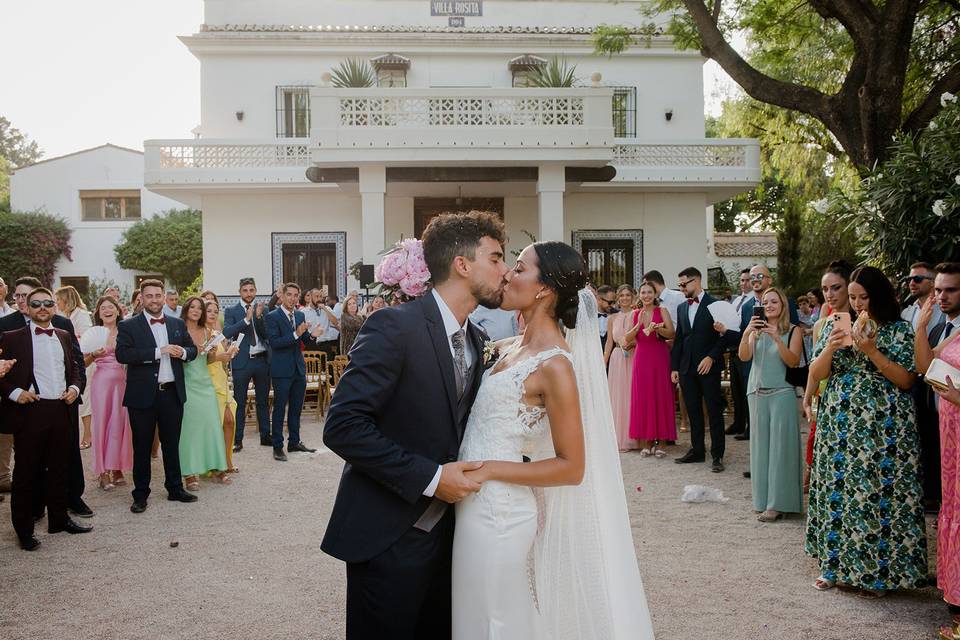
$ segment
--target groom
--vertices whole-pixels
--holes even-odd
[[[502,299],[505,233],[502,221],[494,214],[472,212],[437,216],[423,233],[423,251],[435,288],[413,302],[380,310],[366,320],[352,349],[350,363],[333,396],[324,429],[324,444],[346,461],[334,507],[321,548],[325,552],[347,563],[347,640],[375,639],[418,640],[450,639],[451,629],[451,556],[454,522],[453,504],[481,487],[464,476],[464,471],[480,468],[481,462],[457,462],[460,441],[483,373],[483,335],[467,318],[479,303],[495,309]]]

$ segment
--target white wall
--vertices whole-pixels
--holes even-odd
[[[80,190],[139,190],[141,197],[141,216],[146,219],[163,210],[184,207],[180,203],[160,196],[143,188],[143,153],[111,146],[102,146],[95,149],[45,161],[17,170],[11,178],[11,207],[15,210],[41,210],[65,219],[72,230],[72,261],[63,258],[57,263],[55,287],[59,285],[59,278],[66,276],[86,276],[93,279],[106,277],[129,289],[133,289],[136,272],[120,268],[114,257],[113,248],[120,240],[123,232],[137,221],[81,221],[81,203],[79,194]]]

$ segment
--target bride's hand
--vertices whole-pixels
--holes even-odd
[[[441,476],[437,487],[434,496],[443,501],[452,504],[458,502],[471,493],[479,491],[481,482],[466,476],[467,472],[475,472],[482,468],[484,462],[452,462],[441,466]]]
[[[468,479],[480,485],[490,479],[488,467],[484,466],[472,471],[465,471],[463,475]]]

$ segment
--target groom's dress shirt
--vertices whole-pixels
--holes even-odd
[[[175,379],[169,354],[159,352],[161,348],[169,345],[167,330],[165,324],[166,323],[150,322],[151,319],[165,319],[165,314],[162,313],[158,316],[153,316],[145,311],[143,311],[155,340],[156,344],[155,358],[159,360],[158,384],[172,383]],[[186,351],[184,348],[182,360],[186,361]]]
[[[451,357],[455,362],[456,356],[452,340],[452,336],[461,330],[466,335],[469,318],[461,325],[457,321],[456,317],[435,289],[430,290],[437,303],[448,339],[448,345],[450,349]],[[438,468],[433,478],[422,494],[433,498],[441,476],[442,466],[438,465]],[[474,354],[469,340],[465,340],[464,347],[467,369],[469,370],[474,360]]]
[[[31,334],[33,358],[33,369],[35,385],[30,385],[33,390],[42,400],[59,400],[67,388],[63,347],[59,339],[55,334],[37,333],[32,323],[27,324]],[[9,395],[10,400],[16,402],[25,389],[16,388]],[[72,385],[68,388],[73,388],[79,397],[80,391],[78,387]]]

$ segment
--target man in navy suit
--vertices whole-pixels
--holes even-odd
[[[140,289],[143,312],[119,323],[116,344],[116,359],[127,366],[127,378],[123,404],[128,410],[132,430],[134,454],[133,469],[134,483],[132,513],[142,513],[146,510],[151,478],[151,448],[156,428],[161,443],[168,501],[195,502],[198,498],[183,488],[179,458],[179,443],[184,404],[187,398],[182,363],[196,358],[198,352],[182,320],[163,314],[164,288],[160,281],[147,279],[141,283]]]
[[[294,283],[286,283],[281,290],[280,305],[267,315],[266,322],[268,343],[271,349],[270,371],[274,392],[274,406],[272,420],[272,442],[275,460],[282,461],[288,460],[283,450],[283,435],[284,413],[287,410],[288,452],[315,452],[300,440],[300,416],[303,406],[306,387],[306,368],[301,346],[309,340],[308,326],[302,313],[295,308],[300,296],[300,287]]]
[[[736,331],[717,332],[708,306],[717,300],[702,290],[702,273],[694,267],[689,267],[679,273],[679,286],[687,301],[679,305],[675,342],[671,352],[672,368],[671,378],[675,384],[679,382],[690,423],[692,448],[683,456],[676,459],[675,463],[705,462],[705,430],[703,403],[706,403],[711,435],[712,472],[724,471],[723,458],[725,449],[721,379],[723,364],[723,354],[728,343],[736,338]]]
[[[82,499],[85,488],[84,474],[79,445],[79,423],[78,410],[79,402],[70,404],[69,409],[76,419],[73,427],[76,437],[71,439],[69,454],[68,489],[68,509],[72,515],[87,518],[93,517],[93,512]],[[32,291],[42,287],[41,281],[33,277],[25,276],[17,279],[14,284],[14,299],[18,310],[0,319],[0,334],[26,327],[30,322],[27,298]],[[55,314],[51,321],[51,325],[66,332],[70,337],[73,357],[80,370],[80,388],[82,392],[87,383],[84,362],[73,324],[68,318]],[[9,477],[3,477],[9,470],[12,442],[12,437],[0,434],[0,491],[9,490]],[[34,515],[39,518],[44,514],[43,492],[39,491]]]
[[[264,304],[256,302],[257,287],[253,278],[247,277],[240,280],[239,291],[241,302],[225,310],[223,334],[233,341],[240,335],[244,336],[239,352],[231,364],[234,395],[237,404],[236,415],[236,427],[233,452],[242,451],[245,423],[245,410],[250,379],[254,381],[257,418],[261,446],[272,446],[268,400],[270,387],[267,341],[267,332],[264,313]]]

